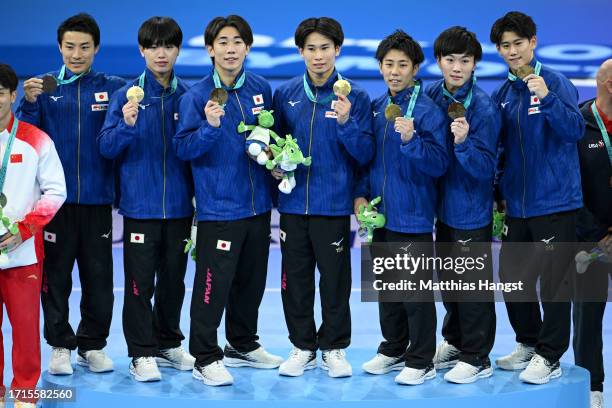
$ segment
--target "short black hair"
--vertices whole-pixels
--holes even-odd
[[[18,79],[16,74],[12,67],[7,64],[0,63],[0,86],[4,88],[9,90],[11,93],[16,91],[18,84]]]
[[[297,47],[303,49],[305,45],[306,38],[311,34],[315,32],[320,34],[332,40],[335,46],[339,47],[342,46],[344,39],[343,29],[338,21],[329,17],[320,17],[318,18],[312,17],[304,20],[297,26],[294,36],[294,40]]]
[[[238,15],[230,15],[226,17],[216,17],[211,20],[206,27],[204,35],[205,45],[209,45],[212,46],[215,39],[223,28],[230,26],[235,28],[238,32],[240,36],[247,46],[251,46],[253,43],[253,33],[251,27],[245,19]]]
[[[393,50],[397,50],[405,53],[414,65],[421,64],[424,60],[424,56],[423,51],[419,43],[414,40],[413,38],[403,31],[398,29],[383,39],[378,46],[376,51],[375,58],[381,63],[389,51]]]
[[[138,32],[138,44],[145,49],[153,47],[154,45],[161,46],[173,45],[180,49],[182,44],[183,34],[181,29],[177,22],[170,17],[164,17],[156,16],[148,19],[142,24]]]
[[[506,32],[514,32],[521,38],[525,38],[530,39],[536,35],[536,25],[531,17],[521,12],[515,11],[510,11],[502,17],[495,21],[491,29],[490,36],[491,42],[499,46],[501,42],[502,35]]]
[[[437,60],[447,55],[454,54],[463,54],[474,57],[475,62],[481,61],[482,56],[482,48],[477,38],[475,33],[469,31],[464,27],[458,26],[454,26],[442,32],[437,38],[434,43],[434,55]]]
[[[61,23],[57,30],[57,40],[61,47],[64,34],[69,31],[81,32],[92,35],[95,47],[98,47],[100,43],[100,30],[98,24],[92,16],[86,13],[80,13],[71,17],[70,17]]]

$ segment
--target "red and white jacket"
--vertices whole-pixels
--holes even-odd
[[[23,121],[19,121],[18,128],[13,144],[8,165],[3,192],[7,198],[7,205],[4,209],[4,214],[13,222],[17,222],[23,243],[14,250],[8,253],[9,263],[1,267],[5,269],[35,264],[42,260],[37,257],[34,235],[41,233],[43,228],[53,217],[66,199],[66,187],[63,169],[54,144],[50,137],[38,128]],[[10,133],[14,125],[14,116],[12,115],[6,130],[0,132],[0,163],[4,155]]]

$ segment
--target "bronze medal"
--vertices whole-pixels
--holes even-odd
[[[534,73],[534,68],[529,65],[525,65],[520,67],[516,70],[516,76],[520,78],[520,79],[524,79],[527,76]]]
[[[43,84],[42,83],[43,88],[43,92],[49,94],[54,92],[57,88],[57,83],[56,79],[52,76],[50,75],[46,75],[42,78]]]
[[[333,86],[333,92],[338,95],[342,95],[346,97],[350,94],[351,90],[351,86],[349,82],[347,80],[341,79],[335,82]]]
[[[210,100],[217,103],[222,106],[226,104],[228,99],[228,92],[223,88],[215,88],[211,91],[210,96]]]
[[[448,111],[448,116],[452,119],[454,120],[458,118],[465,117],[466,110],[463,104],[456,102],[449,104]]]
[[[127,99],[132,102],[140,103],[144,98],[144,91],[141,87],[137,86],[132,86],[127,90],[126,95]]]

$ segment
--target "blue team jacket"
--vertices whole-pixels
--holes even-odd
[[[578,94],[576,89],[566,77],[556,71],[543,66],[540,73],[549,89],[549,94],[541,100],[531,94],[523,80],[507,80],[491,95],[494,102],[500,109],[502,121],[501,143],[504,151],[505,161],[501,178],[501,194],[507,203],[507,214],[513,217],[526,218],[576,209],[582,207],[582,196],[577,144],[584,132],[584,121],[577,105]],[[530,65],[536,65],[534,59]]]
[[[404,233],[432,233],[437,201],[436,183],[438,178],[444,174],[448,166],[449,154],[446,139],[446,121],[444,113],[421,89],[413,111],[415,134],[409,142],[403,144],[400,134],[394,131],[394,125],[386,120],[384,112],[389,100],[389,94],[385,93],[373,101],[372,108],[374,118],[373,127],[376,140],[376,155],[362,175],[355,196],[383,197],[377,209],[385,215],[387,221],[385,226],[388,230]],[[409,87],[392,98],[393,103],[400,105],[402,113],[406,112],[414,87]]]
[[[465,83],[453,96],[462,103],[468,96],[470,89],[472,89],[472,99],[466,113],[466,119],[469,125],[469,133],[464,142],[457,145],[454,144],[454,136],[450,130],[451,118],[446,115],[445,127],[446,131],[446,140],[449,152],[449,167],[439,182],[439,191],[438,218],[451,227],[465,230],[482,228],[490,224],[492,220],[493,196],[493,184],[496,168],[497,159],[496,155],[501,121],[499,112],[488,95],[470,80]],[[443,79],[428,85],[426,94],[445,112],[454,101],[444,96],[442,88]]]
[[[41,94],[35,103],[28,102],[25,97],[21,100],[16,114],[19,119],[35,125],[44,131],[53,139],[61,161],[66,179],[67,195],[66,203],[98,205],[111,204],[114,199],[113,161],[104,158],[99,151],[96,139],[104,122],[110,96],[126,83],[123,79],[91,71],[74,82],[60,86],[51,94]],[[74,74],[66,69],[66,80]],[[59,71],[55,71],[48,74],[58,77]]]
[[[156,80],[152,72],[146,69],[144,86],[145,96],[141,102],[135,126],[131,127],[124,122],[122,109],[127,101],[126,92],[128,88],[138,84],[138,78],[119,89],[112,97],[109,111],[98,139],[101,154],[108,159],[115,159],[119,173],[120,195],[119,210],[122,215],[138,219],[160,219],[189,217],[193,215],[191,200],[193,196],[193,185],[189,164],[179,159],[175,154],[172,144],[178,118],[178,100],[187,90],[185,83],[178,78],[176,91],[172,94],[169,88],[165,90]]]
[[[201,80],[182,96],[179,107],[179,124],[173,142],[178,158],[190,161],[195,186],[197,214],[198,221],[224,221],[241,219],[254,216],[271,210],[271,179],[270,172],[248,157],[244,148],[245,140],[249,133],[237,133],[237,125],[243,120],[248,126],[257,124],[257,113],[262,109],[271,110],[272,100],[270,84],[262,77],[247,71],[244,84],[236,90],[229,91],[228,100],[224,108],[225,114],[221,119],[221,126],[216,128],[209,125],[204,114],[204,108],[210,96],[211,90],[215,88],[212,73]]]
[[[352,199],[356,172],[360,165],[367,163],[374,154],[371,128],[371,115],[370,100],[366,92],[350,80],[352,90],[348,97],[352,105],[349,120],[343,125],[338,124],[331,105],[338,98],[334,97],[325,104],[311,102],[306,95],[303,84],[303,76],[299,76],[283,84],[274,93],[274,111],[279,135],[291,134],[296,139],[305,157],[312,156],[312,165],[308,167],[299,166],[295,172],[296,186],[290,194],[279,194],[279,209],[280,213],[334,216],[350,215],[353,211]],[[317,87],[307,78],[310,87],[318,100],[326,100],[333,92],[332,87],[338,77],[335,71],[323,86]]]

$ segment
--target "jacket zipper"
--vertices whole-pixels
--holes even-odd
[[[161,99],[161,119],[162,127],[163,151],[163,194],[162,201],[163,219],[166,219],[166,209],[165,205],[166,197],[166,160],[167,148],[165,136],[165,118],[164,101],[164,97],[165,91],[163,89]]]
[[[247,162],[249,177],[251,188],[251,192],[252,210],[254,215],[257,215],[255,207],[254,196],[254,185],[251,172],[251,159],[246,155],[245,155]],[[240,101],[236,90],[234,90],[234,94],[237,100],[241,113],[244,122],[246,123],[246,118]],[[245,134],[245,138],[247,137]]]
[[[524,150],[523,146],[522,133],[520,125],[520,113],[522,105],[522,98],[519,99],[519,104],[517,112],[517,122],[519,133],[519,138],[522,156],[523,168],[523,185],[522,208],[522,216],[525,217],[525,205],[526,183],[526,178],[525,157]]]
[[[386,168],[385,147],[387,132],[389,122],[387,120],[385,126],[385,127],[382,144],[382,148],[383,170],[383,174],[384,174],[382,190],[382,201],[383,213],[387,212],[386,211],[385,196],[386,183],[387,175]]]
[[[77,147],[77,204],[80,204],[80,155],[81,133],[81,115],[80,92],[80,87],[81,79],[79,79],[77,89],[77,96],[78,118],[78,124]]]
[[[315,116],[316,108],[316,103],[317,102],[313,102],[313,110],[310,123],[309,143],[308,154],[309,158],[311,155],[312,141],[313,129],[313,125]],[[309,207],[309,186],[310,170],[312,166],[308,166],[307,174],[306,187],[306,203],[305,214],[308,215]],[[315,88],[315,101],[317,100],[318,96],[318,89]]]

